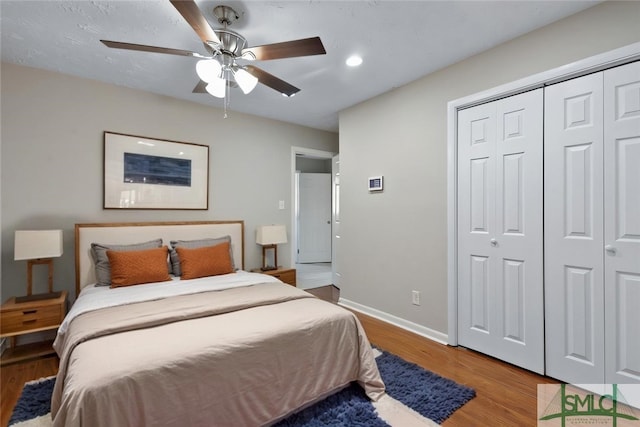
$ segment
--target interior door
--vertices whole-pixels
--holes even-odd
[[[640,61],[631,64],[604,71],[604,210],[605,220],[604,224],[605,326],[605,337],[606,383],[640,383],[640,377],[640,273]]]
[[[331,262],[331,173],[298,173],[299,202],[298,213],[298,263],[306,263]]]
[[[338,261],[338,255],[340,243],[340,168],[339,155],[337,155],[332,158],[332,257],[332,283],[338,287],[340,287],[341,276]]]
[[[545,93],[545,131],[544,152],[545,208],[544,212],[545,230],[545,296],[546,330],[546,375],[575,384],[600,384],[604,381],[603,228],[603,179],[602,148],[603,140],[602,103],[603,98],[602,73],[597,73],[547,87]]]
[[[460,111],[458,117],[458,279],[459,344],[540,373],[544,372],[544,336],[542,234],[542,89]]]

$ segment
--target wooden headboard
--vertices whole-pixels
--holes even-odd
[[[75,224],[75,251],[76,297],[85,286],[96,282],[93,261],[91,254],[91,243],[114,244],[131,244],[161,238],[164,244],[169,246],[171,240],[189,240],[205,238],[215,238],[230,235],[231,239],[232,250],[236,268],[244,270],[244,221],[240,220],[231,221],[198,221],[176,222],[147,222]]]

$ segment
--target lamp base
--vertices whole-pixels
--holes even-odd
[[[58,292],[45,293],[39,294],[35,294],[24,296],[14,298],[16,303],[21,303],[51,299],[59,298],[63,292],[58,291]]]
[[[270,244],[266,245],[262,245],[262,251],[263,265],[261,268],[262,271],[266,271],[275,270],[277,269],[278,262],[277,255],[277,245],[275,244]],[[267,260],[266,251],[270,249],[272,249],[274,254],[273,260],[275,265],[271,266],[267,265]]]

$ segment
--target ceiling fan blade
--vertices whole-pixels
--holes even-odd
[[[193,90],[192,93],[207,93],[206,88],[206,87],[208,84],[208,83],[201,80],[200,80]]]
[[[249,57],[253,55],[256,60],[268,60],[285,58],[326,54],[326,51],[319,37],[311,37],[313,38],[302,39],[247,48],[243,49],[242,54],[249,53]],[[246,57],[243,59],[251,59]]]
[[[140,51],[160,53],[168,54],[201,58],[210,58],[207,56],[205,56],[195,52],[184,50],[170,48],[158,47],[153,46],[129,43],[120,42],[105,40],[99,40],[108,47],[120,49]]]
[[[257,67],[250,65],[244,66],[245,70],[254,76],[254,77],[258,78],[259,82],[289,97],[294,95],[301,90],[300,89]]]
[[[171,3],[195,31],[203,42],[206,43],[209,41],[217,44],[221,44],[219,39],[202,13],[196,4],[193,0],[171,0]]]

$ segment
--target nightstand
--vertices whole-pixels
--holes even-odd
[[[287,269],[282,267],[278,267],[278,269],[264,271],[260,269],[254,269],[250,271],[270,275],[277,278],[283,282],[291,285],[295,287],[296,285],[296,269]]]
[[[15,303],[15,297],[8,299],[0,308],[0,337],[10,337],[11,347],[4,351],[0,360],[0,365],[56,353],[51,346],[52,340],[15,346],[16,336],[38,332],[57,329],[62,322],[66,313],[67,297],[67,291],[62,291],[59,297],[19,303]]]

